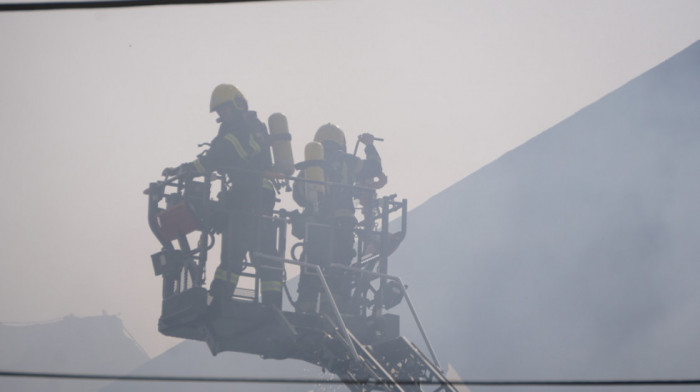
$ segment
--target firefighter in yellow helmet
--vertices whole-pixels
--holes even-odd
[[[228,212],[221,223],[221,262],[215,273],[210,289],[214,307],[230,299],[237,285],[247,254],[254,251],[272,255],[276,254],[276,230],[271,221],[262,217],[271,217],[276,199],[275,189],[269,178],[276,177],[270,171],[272,166],[269,135],[265,124],[258,120],[256,112],[248,110],[248,102],[241,92],[232,84],[220,84],[213,90],[210,102],[210,112],[216,112],[219,117],[216,121],[221,124],[217,136],[212,140],[208,151],[192,162],[186,163],[177,168],[166,168],[163,175],[171,175],[181,171],[203,174],[216,171],[227,176],[228,189],[219,193],[219,202]],[[256,260],[251,254],[251,259],[261,280],[262,303],[282,308],[282,266],[266,259]]]
[[[296,202],[303,207],[307,222],[320,223],[319,230],[306,229],[310,237],[305,239],[304,248],[305,260],[310,263],[326,266],[330,264],[350,265],[355,254],[355,238],[354,229],[357,224],[353,199],[362,196],[359,189],[353,186],[371,179],[383,176],[380,157],[373,143],[375,137],[366,133],[359,136],[359,141],[365,145],[365,160],[348,153],[344,132],[336,125],[329,123],[319,127],[313,140],[323,146],[323,172],[326,185],[319,195],[309,197],[312,184],[296,181],[293,195]],[[351,301],[352,282],[350,276],[342,272],[330,268],[323,271],[341,313],[354,314],[360,308]],[[313,312],[316,307],[316,300],[321,289],[320,282],[314,275],[301,272],[298,291],[297,310],[303,312]],[[298,175],[303,180],[308,175],[305,169]],[[324,229],[323,225],[330,226],[330,230]]]

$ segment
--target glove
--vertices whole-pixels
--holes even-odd
[[[163,168],[162,175],[166,177],[173,176],[177,174],[179,170],[179,167],[168,167],[164,169]]]
[[[191,174],[196,171],[192,165],[188,163],[184,163],[177,167],[170,167],[166,168],[162,171],[162,175],[166,177],[171,176],[179,176],[187,174]]]
[[[363,133],[358,136],[359,141],[367,146],[372,145],[375,138],[372,134],[368,133]]]

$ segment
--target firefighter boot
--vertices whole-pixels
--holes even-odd
[[[299,279],[298,290],[297,288],[298,295],[295,307],[296,313],[316,313],[318,304],[318,300],[321,284],[319,278],[309,273],[306,269],[306,267],[302,267]]]
[[[281,282],[275,281],[270,282],[262,282],[262,304],[266,305],[270,305],[280,309],[282,308],[282,286]],[[268,286],[274,286],[271,288]]]
[[[217,268],[214,279],[211,284],[209,293],[212,298],[212,300],[209,306],[211,310],[216,311],[214,312],[220,311],[224,303],[231,300],[238,281],[238,274],[227,271],[221,268]]]

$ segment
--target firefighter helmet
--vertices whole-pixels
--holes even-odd
[[[328,142],[332,142],[337,143],[340,148],[344,151],[346,150],[346,142],[344,132],[340,128],[335,125],[331,123],[327,123],[319,128],[315,134],[314,141],[321,143]]]
[[[230,101],[236,109],[243,111],[248,111],[248,104],[246,99],[242,93],[233,85],[229,84],[220,84],[212,92],[210,104],[210,112],[214,112],[218,106]]]

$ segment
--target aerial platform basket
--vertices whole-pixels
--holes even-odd
[[[162,245],[162,250],[151,256],[155,274],[163,279],[162,312],[157,326],[163,335],[206,342],[213,355],[226,351],[248,353],[275,359],[299,359],[319,366],[337,375],[352,392],[384,391],[391,392],[457,391],[446,379],[401,280],[388,274],[388,257],[406,235],[406,200],[397,201],[394,195],[374,200],[374,204],[362,210],[366,218],[355,227],[357,258],[349,267],[328,263],[323,266],[285,258],[287,226],[295,215],[284,210],[276,211],[272,217],[265,217],[276,227],[278,255],[256,253],[250,257],[269,259],[283,266],[294,265],[316,275],[322,284],[321,293],[325,306],[309,313],[262,304],[260,300],[260,279],[256,270],[266,266],[246,264],[241,276],[254,284],[248,287],[238,287],[232,297],[213,302],[206,288],[206,264],[208,252],[213,245],[215,231],[212,222],[217,215],[230,213],[209,197],[209,189],[216,176],[206,175],[200,182],[191,177],[178,177],[151,184],[145,193],[149,195],[148,221],[153,233]],[[400,303],[407,304],[429,353],[425,355],[412,343],[400,336],[399,316],[385,312]],[[345,276],[353,282],[352,299],[357,306],[342,314],[325,278],[326,273]],[[401,212],[400,232],[389,233],[389,215],[394,212]],[[284,281],[283,288],[291,305],[296,305]],[[198,233],[197,245],[192,247],[188,235]],[[162,200],[168,201],[164,209],[159,206]]]

